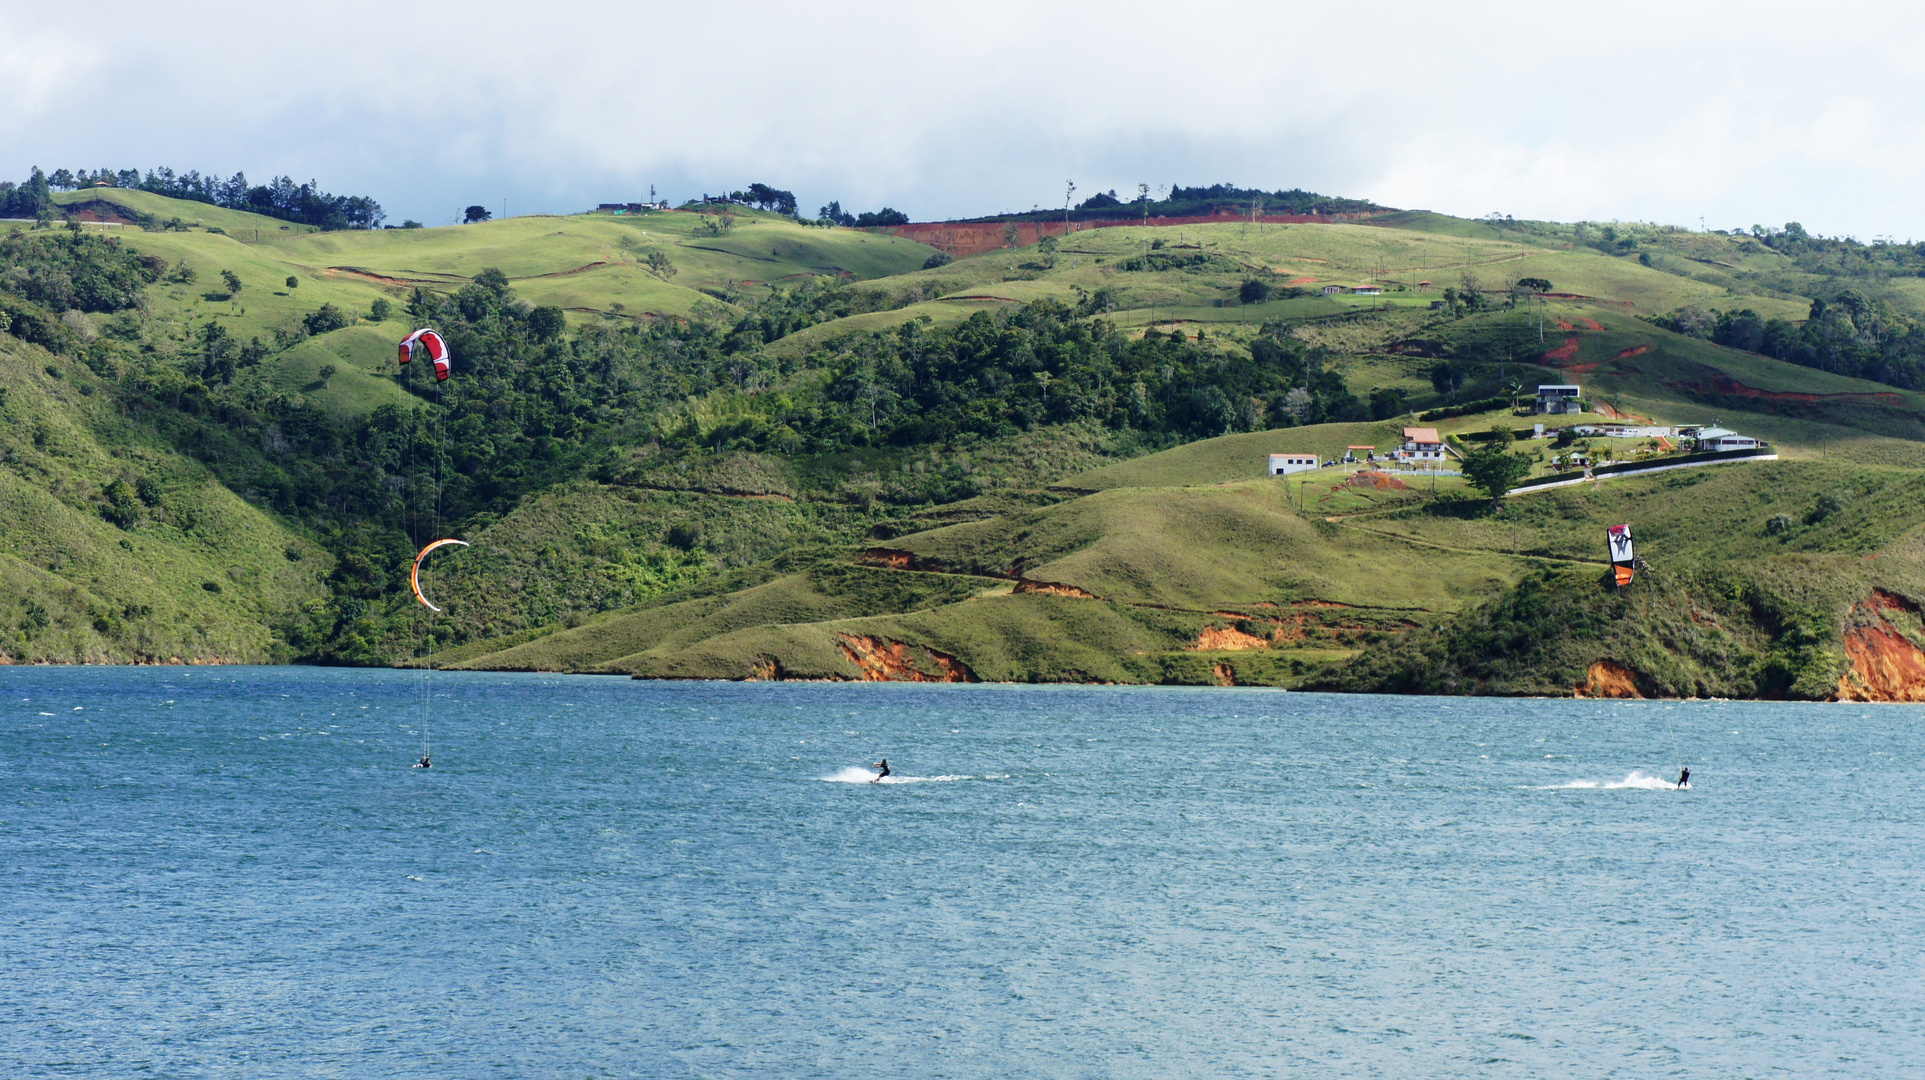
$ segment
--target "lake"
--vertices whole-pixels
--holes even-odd
[[[1920,709],[1912,706],[1432,699],[1159,688],[669,683],[606,678],[310,668],[0,668],[0,1074],[62,1077],[1417,1077],[1913,1075],[1925,1053],[1925,912]],[[865,765],[887,756],[896,782],[871,785]],[[434,768],[414,770],[428,722]],[[1692,767],[1692,789],[1671,790],[1680,763]]]

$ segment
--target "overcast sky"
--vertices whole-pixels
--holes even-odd
[[[1180,4],[628,3],[121,3],[0,0],[0,177],[22,178],[30,167],[140,167],[317,179],[330,192],[374,196],[390,217],[443,225],[471,202],[512,213],[567,212],[659,191],[672,200],[764,182],[794,191],[806,212],[833,198],[854,211],[890,205],[922,220],[1062,204],[1066,179],[1087,193],[1173,183],[1294,187],[1464,215],[1637,220],[1726,228],[1797,221],[1826,234],[1925,239],[1925,86],[1915,58],[1925,20],[1914,5],[1613,3],[1584,11],[1573,5],[1257,3]]]

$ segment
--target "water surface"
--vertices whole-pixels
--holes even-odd
[[[599,678],[439,673],[433,678],[433,770],[418,770],[424,697],[416,673],[278,668],[0,669],[0,1074],[57,1076],[446,1077],[1901,1076],[1925,1055],[1919,709],[1900,706],[1448,700],[1163,689],[664,683]],[[886,754],[900,783],[869,785],[859,769]],[[1693,767],[1692,790],[1668,789],[1681,761]]]

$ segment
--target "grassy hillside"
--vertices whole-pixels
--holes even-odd
[[[294,653],[276,632],[303,604],[320,598],[333,560],[326,550],[230,492],[204,468],[115,413],[111,384],[85,366],[0,336],[0,553],[0,656],[11,662],[282,662]]]
[[[47,458],[49,445],[96,448],[14,476],[21,566],[10,587],[46,611],[67,656],[296,654],[345,661],[744,678],[1070,679],[1477,691],[1903,695],[1888,677],[1924,639],[1916,534],[1904,511],[1925,490],[1925,404],[1909,373],[1877,357],[1924,298],[1902,273],[1910,254],[1646,227],[1464,220],[1413,210],[1352,223],[1265,225],[1230,223],[1078,230],[1043,242],[949,260],[935,249],[877,231],[810,226],[738,207],[727,213],[537,216],[460,227],[323,233],[141,193],[107,192],[147,227],[83,226],[120,242],[111,252],[44,229],[7,256],[21,261],[0,287],[22,385],[6,406],[64,418],[8,463]],[[1515,385],[1577,381],[1598,413],[1666,425],[1715,423],[1770,440],[1781,461],[1610,481],[1508,499],[1498,512],[1460,476],[1327,469],[1287,479],[1263,476],[1267,453],[1340,457],[1347,446],[1395,446],[1403,426],[1435,426],[1463,448],[1492,426],[1528,425],[1501,403]],[[435,394],[415,368],[398,369],[392,343],[410,326],[430,321],[448,333],[458,378]],[[138,302],[61,292],[62,259],[118,260],[148,281]],[[1600,593],[1604,525],[1631,521],[1650,563],[1633,594]],[[408,554],[430,535],[456,535],[474,544],[437,557],[427,570],[448,611],[434,621],[412,604],[402,584]],[[1712,343],[1706,311],[1773,324],[1775,356]],[[116,639],[113,619],[163,608],[173,627],[206,626],[198,637]],[[53,586],[32,575],[83,565],[88,590],[55,612]],[[1792,353],[1858,333],[1848,366]],[[12,655],[56,655],[46,628],[16,639]],[[152,596],[120,598],[137,554]],[[1589,437],[1577,445],[1628,457],[1650,448]],[[1550,441],[1514,446],[1543,472]],[[1549,281],[1549,297],[1513,292],[1520,279]],[[172,478],[127,496],[148,472]]]

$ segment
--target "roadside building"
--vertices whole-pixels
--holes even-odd
[[[1317,468],[1320,461],[1315,454],[1301,453],[1269,454],[1268,474],[1272,476],[1288,475]]]
[[[1539,414],[1560,415],[1582,412],[1580,400],[1581,388],[1576,384],[1539,384],[1537,388],[1533,411]]]
[[[1329,296],[1338,294],[1342,292],[1344,287],[1339,285],[1329,284],[1322,287],[1321,291],[1322,295]]]
[[[1373,285],[1356,286],[1352,291],[1353,295],[1374,296],[1381,295],[1383,291],[1381,287]]]
[[[1346,452],[1341,461],[1346,464],[1354,464],[1362,461],[1375,462],[1374,445],[1351,445],[1346,447]],[[1360,451],[1364,453],[1362,459],[1358,455]]]

